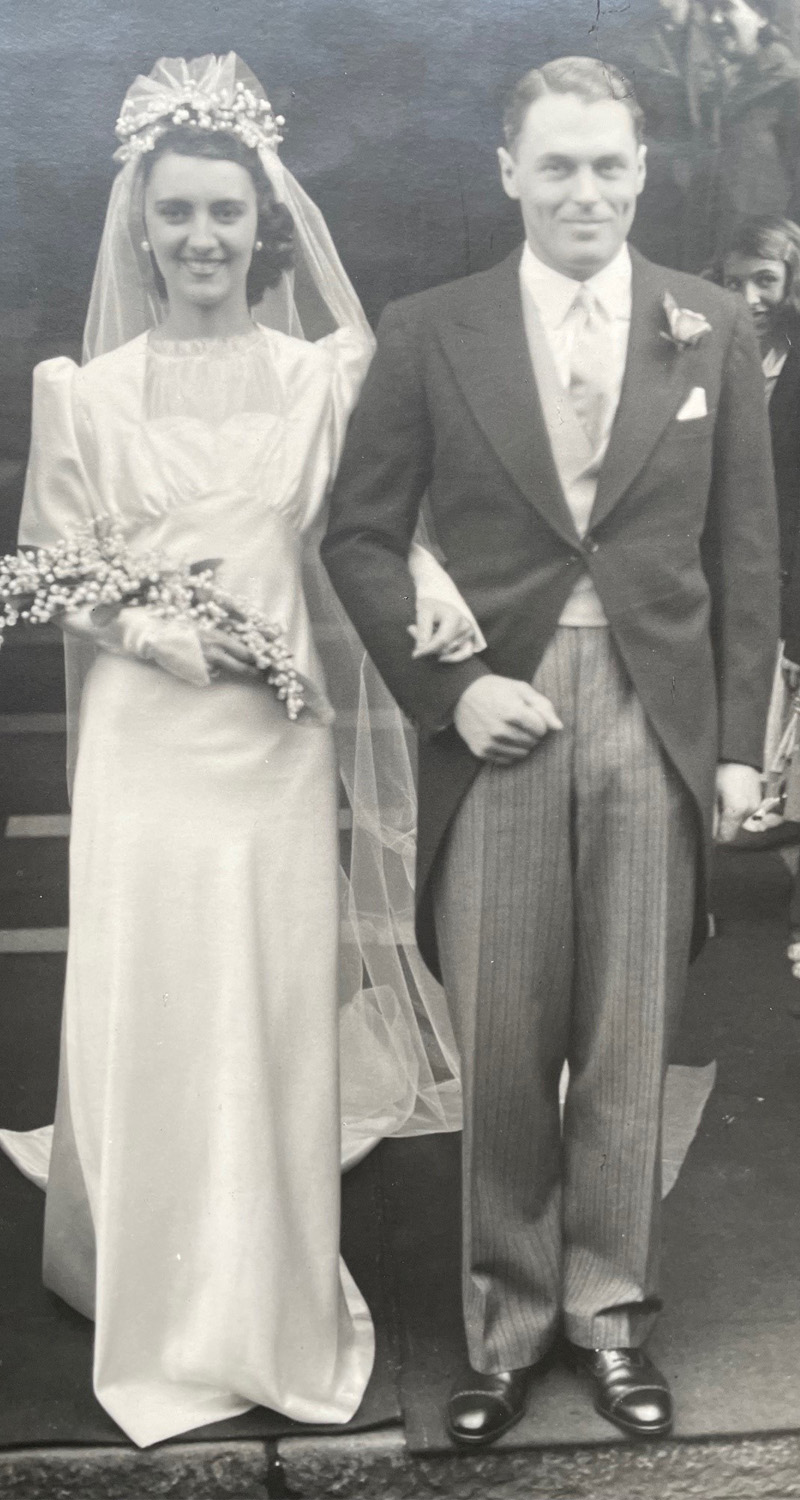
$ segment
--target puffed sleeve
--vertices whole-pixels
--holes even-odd
[[[32,439],[22,506],[19,540],[22,546],[51,547],[90,523],[101,513],[91,475],[93,443],[90,416],[82,397],[79,368],[68,358],[58,358],[41,363],[34,371]],[[90,607],[67,611],[61,622],[67,634],[111,653],[152,661],[168,672],[198,686],[207,686],[211,681],[196,630],[188,623],[158,619],[142,608],[127,608],[107,624],[98,624]]]
[[[374,350],[374,343],[357,330],[345,327],[321,340],[320,345],[329,349],[333,356],[334,363],[331,395],[332,403],[332,474],[337,470],[348,422],[361,390]]]
[[[305,347],[306,353],[297,363],[293,378],[293,401],[297,411],[312,403],[320,381],[325,382],[325,397],[321,415],[321,424],[306,446],[292,507],[300,531],[324,527],[327,497],[340,461],[348,421],[359,395],[373,352],[372,342],[354,329],[343,328]]]
[[[78,390],[79,368],[71,359],[60,357],[40,363],[34,370],[32,436],[21,514],[19,540],[25,546],[50,546],[90,523],[99,511],[89,471],[91,463],[91,430],[88,416]]]

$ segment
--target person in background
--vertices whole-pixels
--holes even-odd
[[[800,3],[796,0],[776,0],[776,21],[785,40],[795,55],[800,55]]]
[[[633,82],[647,121],[648,177],[637,215],[636,246],[657,261],[689,271],[698,271],[707,264],[715,244],[711,192],[718,148],[719,108],[722,73],[720,57],[710,37],[705,10],[693,0],[659,0],[658,12],[635,29],[619,61],[623,71]]]
[[[743,295],[750,309],[760,347],[769,414],[780,523],[782,598],[782,637],[792,645],[795,660],[800,661],[800,553],[797,542],[800,519],[800,424],[797,419],[800,408],[800,226],[789,220],[767,215],[745,219],[734,229],[711,271],[714,281]]]
[[[772,0],[705,0],[711,30],[726,66],[727,75],[720,110],[720,156],[715,215],[717,222],[717,254],[728,242],[735,224],[744,217],[768,214],[800,219],[800,66],[775,25],[775,7]]]
[[[746,298],[760,345],[769,415],[779,519],[781,587],[781,646],[768,722],[765,767],[774,762],[776,747],[787,719],[787,692],[794,693],[800,684],[800,432],[800,226],[789,220],[768,216],[745,219],[734,230],[710,272],[714,280]],[[796,977],[800,978],[800,880],[796,877],[790,907],[790,943],[788,953]],[[785,818],[791,823],[800,818],[800,767],[790,772]]]

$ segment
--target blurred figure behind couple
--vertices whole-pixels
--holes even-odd
[[[618,50],[621,67],[631,77],[647,121],[648,177],[636,229],[636,240],[643,252],[660,262],[699,274],[722,249],[742,217],[767,214],[797,218],[800,213],[800,64],[781,27],[791,7],[766,0],[660,0],[653,16],[629,29]]]

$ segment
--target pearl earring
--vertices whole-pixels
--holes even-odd
[[[149,253],[151,249],[150,243],[147,238],[143,238],[141,242],[141,248],[145,253]]]
[[[259,252],[263,250],[263,242],[260,240],[256,240],[254,246],[254,251]]]

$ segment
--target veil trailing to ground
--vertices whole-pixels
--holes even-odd
[[[414,941],[413,906],[416,803],[410,735],[394,702],[372,666],[330,586],[318,557],[319,534],[309,542],[304,565],[305,585],[316,640],[336,714],[336,736],[342,790],[340,819],[347,853],[341,867],[341,957],[340,972],[343,1158],[354,1161],[379,1136],[455,1129],[460,1125],[460,1095],[456,1050],[442,992],[423,964]],[[148,77],[139,76],[128,91],[117,126],[121,167],[112,189],[85,325],[84,362],[110,351],[156,326],[164,316],[148,253],[142,248],[143,202],[142,158],[164,130],[187,122],[208,130],[229,130],[256,150],[276,197],[290,211],[295,227],[295,265],[253,310],[256,321],[299,338],[321,336],[348,327],[373,346],[372,333],[321,214],[279,158],[280,125],[257,79],[233,52],[222,58],[161,59]],[[74,764],[81,688],[93,648],[67,637],[69,761]]]

